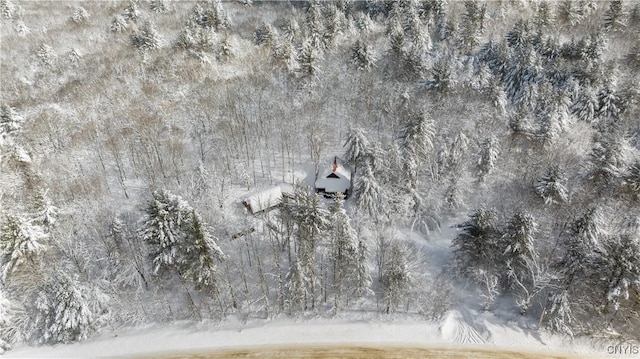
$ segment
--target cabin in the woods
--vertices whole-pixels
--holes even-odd
[[[334,157],[332,165],[319,173],[315,182],[316,191],[322,193],[329,195],[337,193],[342,193],[346,196],[348,196],[351,189],[352,183],[351,179],[352,175],[351,169],[343,163],[341,159]]]
[[[243,206],[252,214],[254,214],[271,209],[279,205],[282,201],[282,191],[280,186],[275,186],[266,188],[245,196],[242,202]]]

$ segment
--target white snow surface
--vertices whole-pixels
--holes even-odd
[[[179,353],[279,345],[342,345],[347,344],[381,346],[387,345],[417,347],[480,348],[490,350],[510,350],[539,353],[543,355],[560,354],[579,357],[603,357],[607,355],[607,344],[577,339],[571,340],[555,335],[524,330],[510,326],[506,323],[497,324],[485,319],[470,324],[468,315],[455,309],[439,322],[431,322],[409,319],[386,321],[375,319],[357,321],[353,320],[329,319],[258,321],[245,323],[229,322],[219,325],[200,323],[187,323],[163,327],[149,327],[121,332],[111,331],[84,342],[67,345],[17,348],[5,354],[5,358],[51,358],[126,357],[145,355],[173,355]]]
[[[336,166],[335,171],[333,160],[329,168],[328,166],[317,178],[315,182],[315,187],[319,189],[324,189],[326,192],[331,193],[344,192],[351,187],[351,171],[342,160],[335,158]],[[328,177],[333,174],[339,178]]]
[[[282,199],[282,192],[280,186],[273,186],[268,188],[264,188],[251,194],[246,196],[243,201],[247,203],[250,207],[253,214],[261,211],[275,206],[281,203]]]

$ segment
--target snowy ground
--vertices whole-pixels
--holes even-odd
[[[434,323],[406,320],[389,322],[369,321],[308,320],[297,322],[286,320],[271,322],[229,323],[216,327],[199,324],[180,325],[159,328],[153,327],[123,332],[110,332],[82,343],[34,348],[18,348],[6,354],[5,358],[19,358],[126,357],[148,355],[155,356],[189,352],[200,352],[264,346],[299,345],[323,345],[337,346],[352,345],[381,346],[388,345],[409,347],[460,348],[492,350],[506,350],[539,353],[544,357],[559,355],[581,357],[625,357],[607,355],[607,344],[565,339],[561,337],[534,333],[484,320],[469,322],[466,314],[454,310],[439,323]],[[478,323],[484,328],[479,330]]]

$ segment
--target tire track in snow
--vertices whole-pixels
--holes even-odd
[[[489,341],[490,335],[487,330],[482,328],[482,326],[475,323],[471,314],[465,309],[460,310],[453,310],[446,316],[441,325],[440,329],[443,339],[451,342],[463,344],[480,344]]]

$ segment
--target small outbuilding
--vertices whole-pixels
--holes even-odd
[[[247,195],[242,201],[243,206],[252,214],[254,214],[271,209],[281,204],[282,200],[282,192],[280,186],[273,186],[257,191],[252,194]]]
[[[349,194],[352,186],[352,171],[341,159],[334,157],[332,166],[319,173],[315,182],[316,191],[322,193],[330,195],[337,193],[343,193],[346,198]]]

